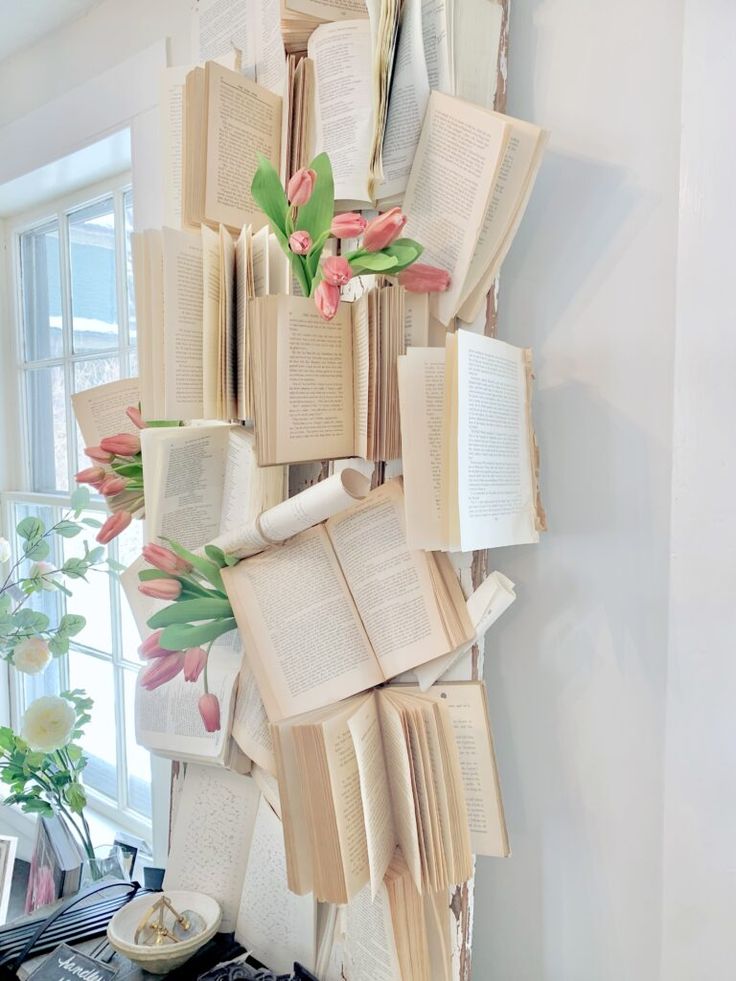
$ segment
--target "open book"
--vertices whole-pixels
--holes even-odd
[[[485,689],[480,681],[457,685],[448,684],[424,694],[402,686],[386,686],[326,708],[274,724],[273,731],[290,887],[299,894],[313,890],[317,898],[333,902],[347,902],[369,880],[375,895],[398,845],[418,892],[435,891],[463,882],[472,874],[472,854],[507,855],[508,849],[485,704]]]
[[[445,326],[458,313],[469,322],[475,318],[509,248],[529,200],[548,134],[538,127],[434,91],[431,95],[402,205],[408,217],[406,233],[424,244],[423,260],[450,271],[451,287],[433,300],[435,314]]]
[[[179,428],[148,428],[141,432],[146,508],[146,535],[148,541],[170,539],[189,549],[199,548],[218,536],[253,522],[260,513],[283,500],[285,475],[281,467],[262,469],[256,463],[253,437],[243,427],[214,424]]]
[[[256,438],[259,465],[358,456],[368,459],[393,459],[400,455],[396,359],[404,350],[404,293],[401,287],[392,286],[368,292],[353,303],[343,303],[332,321],[322,320],[311,299],[289,296],[269,297],[252,302],[251,333]]]
[[[195,68],[187,75],[184,93],[183,116],[182,218],[185,225],[198,226],[202,223],[217,225],[222,224],[236,230],[249,223],[264,224],[266,220],[252,199],[251,184],[260,153],[278,169],[280,160],[282,98],[268,89],[213,61],[208,61],[203,68]]]
[[[164,888],[201,891],[217,899],[223,911],[222,932],[235,931],[235,937],[257,958],[279,974],[291,972],[294,960],[313,970],[317,954],[317,904],[312,896],[297,896],[287,888],[283,835],[279,819],[263,797],[252,777],[207,767],[188,765],[174,822]]]
[[[464,330],[446,336],[446,348],[410,348],[398,361],[408,542],[412,547],[469,551],[539,541],[539,532],[547,528],[538,489],[538,453],[531,416],[531,351]]]
[[[404,527],[404,500],[400,481],[391,481],[372,491],[364,501],[280,545],[222,571],[223,579],[270,721],[321,707],[385,681],[395,675],[458,648],[473,638],[473,631],[459,583],[445,554],[408,550]]]

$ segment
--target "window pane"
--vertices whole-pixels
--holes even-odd
[[[126,748],[128,763],[128,803],[131,808],[147,817],[151,815],[151,778],[150,753],[136,744],[135,737],[134,705],[136,674],[136,670],[124,670],[125,721],[126,733]]]
[[[133,200],[132,189],[125,191],[124,197],[126,265],[128,318],[129,330],[129,343],[132,349],[136,347],[137,339],[134,282],[132,252],[132,235],[134,230],[133,207]],[[136,372],[131,363],[131,374],[135,376]]]
[[[117,763],[116,736],[117,723],[115,711],[113,664],[73,650],[69,654],[70,688],[82,688],[95,702],[90,714],[92,719],[86,726],[82,744],[88,755],[90,761],[84,772],[84,783],[116,801],[117,797],[116,767]]]
[[[28,426],[28,448],[31,477],[31,490],[38,491],[68,490],[66,393],[63,368],[59,367],[50,367],[26,371],[26,391]]]
[[[68,584],[74,595],[67,600],[68,611],[84,615],[87,621],[83,630],[75,636],[74,642],[108,654],[112,653],[112,634],[110,600],[110,577],[106,571],[89,570],[87,581],[80,579],[74,579]],[[91,540],[96,530],[90,529],[74,538],[64,540],[64,559],[83,556],[85,538],[91,550],[96,544]],[[101,512],[91,512],[82,514],[83,518],[88,517],[101,520]]]
[[[115,244],[115,222],[112,197],[69,215],[69,230],[73,327],[73,347],[75,353],[92,353],[116,348],[118,344]]]
[[[23,323],[25,339],[25,360],[37,360],[61,356],[63,348],[59,256],[59,241],[58,222],[54,221],[44,226],[22,234],[20,240],[21,273],[23,308]]]

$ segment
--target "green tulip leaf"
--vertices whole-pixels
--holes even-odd
[[[396,257],[380,252],[374,253],[366,253],[359,257],[350,260],[350,265],[354,275],[365,272],[372,273],[390,273],[398,266],[398,260]]]
[[[325,234],[329,232],[334,214],[334,182],[332,169],[329,156],[323,152],[316,156],[311,162],[309,166],[317,175],[312,195],[307,203],[298,209],[296,228],[310,233],[314,244]]]
[[[278,174],[271,163],[263,156],[259,155],[258,165],[252,181],[251,192],[253,198],[263,212],[269,219],[283,246],[286,241],[286,234],[288,207],[286,195]]]
[[[215,598],[208,599],[202,598],[197,598],[175,602],[161,610],[157,611],[147,622],[150,627],[156,629],[173,624],[178,624],[232,617],[232,609],[230,604],[227,600]]]
[[[228,632],[237,628],[236,620],[230,618],[199,625],[187,624],[174,624],[165,628],[159,640],[159,645],[166,650],[179,651],[205,644]]]

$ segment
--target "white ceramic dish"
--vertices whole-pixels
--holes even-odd
[[[134,944],[134,935],[144,915],[160,894],[149,894],[136,898],[118,911],[108,925],[107,936],[112,947],[134,963],[150,973],[163,975],[183,965],[217,932],[222,916],[221,908],[215,900],[204,894],[181,890],[165,890],[165,894],[177,911],[192,910],[201,915],[205,923],[205,929],[198,935],[180,943],[161,946],[147,946]]]

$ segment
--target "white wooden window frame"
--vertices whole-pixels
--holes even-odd
[[[26,389],[29,372],[37,368],[61,367],[64,372],[67,394],[73,391],[74,364],[94,359],[98,355],[87,353],[74,354],[72,347],[72,317],[71,276],[68,227],[74,212],[112,197],[115,219],[118,344],[98,357],[119,356],[121,377],[130,374],[132,350],[130,342],[125,230],[125,194],[131,189],[131,173],[125,172],[87,187],[14,217],[5,223],[3,243],[7,260],[5,274],[9,302],[7,312],[8,328],[3,334],[5,368],[3,382],[12,393],[10,403],[18,409],[14,418],[9,412],[3,422],[5,434],[7,485],[30,488],[31,482],[29,443],[29,408]],[[58,220],[62,326],[62,353],[57,357],[37,360],[25,359],[21,259],[21,239],[24,234]],[[124,599],[120,587],[111,583],[110,598],[112,650],[109,654],[78,643],[72,643],[71,657],[76,650],[109,664],[114,682],[114,698],[116,715],[117,801],[87,787],[90,805],[104,820],[151,841],[152,822],[128,806],[127,738],[123,724],[125,716],[123,674],[132,663],[122,650],[121,603]],[[41,493],[28,490],[14,490],[1,493],[3,533],[12,541],[14,504],[62,507],[68,502],[69,492]],[[0,700],[0,722],[17,726],[24,707],[23,679],[4,663],[7,698]],[[74,486],[74,472],[85,463],[76,459],[75,423],[71,401],[67,398],[66,413],[68,480],[70,489]],[[91,502],[88,510],[105,513],[104,501],[98,499]],[[68,684],[68,661],[64,658],[60,667],[63,683]],[[116,558],[116,543],[111,543],[110,555]]]

